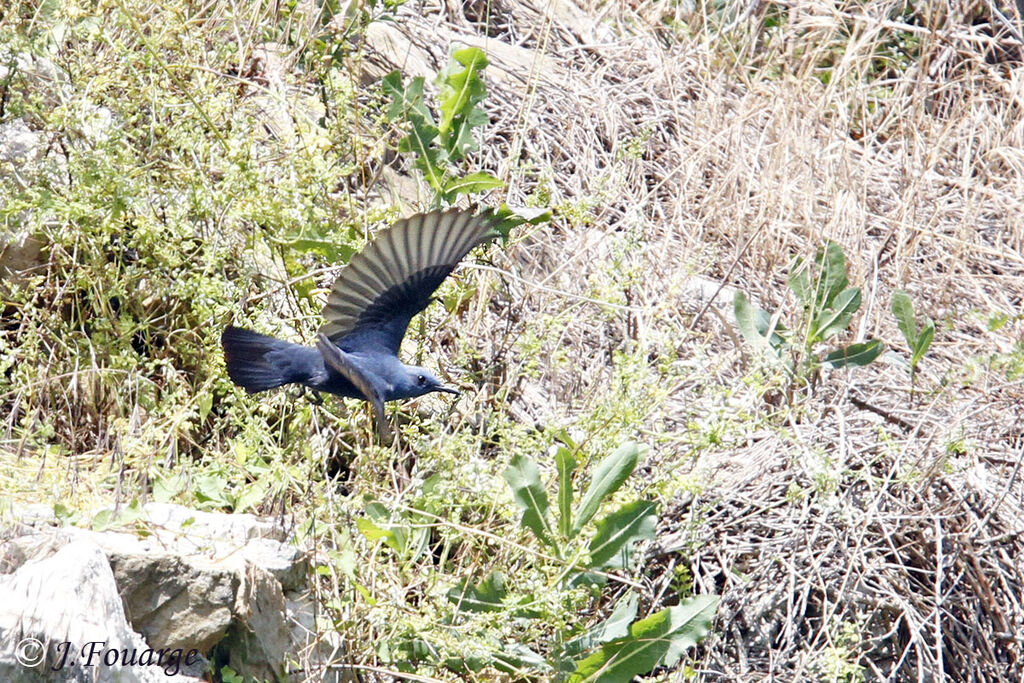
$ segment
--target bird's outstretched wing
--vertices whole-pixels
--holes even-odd
[[[318,335],[317,346],[324,360],[325,364],[347,379],[363,394],[365,398],[372,406],[381,442],[386,442],[390,440],[390,432],[385,413],[383,396],[370,379],[355,363],[351,362],[347,354],[335,345],[331,340],[322,333]]]
[[[326,323],[319,331],[332,341],[348,349],[387,350],[396,356],[411,318],[426,307],[433,293],[466,254],[479,243],[498,234],[495,228],[502,220],[493,210],[487,209],[474,215],[472,210],[451,209],[420,214],[401,220],[383,231],[342,269],[334,284],[323,312]]]

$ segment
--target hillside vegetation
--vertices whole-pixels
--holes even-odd
[[[0,509],[44,502],[67,523],[133,522],[132,511],[149,500],[292,519],[298,541],[311,550],[322,633],[338,633],[345,645],[336,665],[367,680],[620,680],[781,681],[1010,681],[1024,678],[1024,483],[1024,43],[1019,9],[993,2],[860,0],[811,2],[539,1],[277,3],[175,0],[13,1],[0,10]],[[395,69],[402,85],[424,76],[427,106],[438,110],[437,76],[465,46],[487,53],[475,149],[451,165],[453,175],[488,172],[503,185],[457,201],[552,210],[550,223],[519,226],[506,240],[475,251],[411,327],[402,354],[463,390],[458,400],[438,394],[390,408],[401,438],[393,448],[378,445],[364,404],[279,391],[249,397],[226,376],[218,337],[228,323],[312,344],[336,269],[387,222],[439,202],[404,138],[415,125],[380,80]],[[708,632],[678,633],[636,670],[621,668],[629,623],[650,625],[691,605],[715,615]],[[623,476],[604,496],[585,497],[614,458]],[[599,541],[621,527],[631,534],[614,558],[600,557]],[[294,680],[318,679],[296,652]],[[551,509],[530,508],[542,486]]]

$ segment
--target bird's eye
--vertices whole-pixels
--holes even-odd
[[[426,377],[423,375],[418,375],[417,380],[418,385],[423,387],[426,383]]]

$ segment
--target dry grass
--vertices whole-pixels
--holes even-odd
[[[441,431],[424,433],[408,447],[421,455],[420,482],[434,452],[455,442],[482,454],[472,486],[452,483],[461,519],[430,519],[438,534],[461,536],[452,564],[473,573],[481,556],[499,567],[513,549],[507,491],[496,474],[508,459],[500,444],[473,442],[491,405],[522,430],[520,448],[543,444],[540,428],[568,428],[591,440],[598,454],[628,435],[649,444],[642,485],[663,501],[661,537],[644,571],[628,581],[646,587],[646,605],[658,605],[684,566],[696,591],[723,594],[713,633],[691,661],[701,681],[813,680],[1006,681],[1024,677],[1024,568],[1021,401],[1024,396],[1024,69],[1013,16],[1004,22],[989,3],[943,0],[913,14],[900,2],[726,3],[720,15],[665,0],[592,4],[583,10],[563,2],[496,0],[464,3],[409,3],[389,27],[412,41],[400,66],[408,76],[431,74],[446,63],[452,42],[470,42],[489,49],[490,124],[477,163],[508,181],[507,202],[555,206],[556,219],[463,273],[480,287],[458,325],[427,323],[430,338],[413,340],[427,358],[463,358],[484,381]],[[889,304],[893,289],[908,289],[917,309],[938,323],[934,346],[921,365],[915,400],[904,368],[888,365],[830,373],[795,408],[773,401],[782,380],[738,342],[729,304],[705,306],[717,286],[742,289],[768,309],[793,307],[784,283],[792,257],[812,254],[827,238],[840,242],[865,303],[854,322],[857,338],[878,337],[906,356]],[[349,658],[371,678],[381,671],[375,646],[400,628],[393,616],[431,623],[412,601],[437,588],[418,576],[387,575],[381,546],[358,557],[360,579],[379,602],[335,616],[349,627]],[[360,452],[351,496],[415,505],[392,485],[386,453],[351,445],[314,415],[309,450]],[[328,487],[304,499],[326,528],[352,530],[352,504]],[[387,194],[372,157],[364,181],[342,190],[353,204]],[[70,389],[55,395],[47,407],[86,432]],[[310,118],[309,97],[276,102],[289,112],[278,123]],[[354,591],[337,572],[321,586],[325,600]],[[292,306],[289,322],[312,330],[317,324],[305,307]],[[395,65],[369,53],[357,68],[380,74]],[[163,427],[140,425],[156,432],[150,460],[164,458]],[[111,453],[104,492],[121,464]],[[286,71],[299,53],[277,55]],[[283,400],[258,410],[284,411]]]
[[[547,3],[489,3],[493,39],[534,49],[549,71],[492,85],[498,133],[485,148],[486,167],[505,169],[514,192],[542,192],[560,211],[554,226],[520,243],[501,267],[514,302],[517,333],[548,319],[560,330],[542,345],[539,376],[523,382],[514,365],[508,369],[516,415],[542,423],[571,424],[616,389],[608,362],[620,348],[672,359],[678,373],[638,378],[663,383],[644,416],[655,480],[679,482],[688,470],[701,485],[696,495],[666,486],[674,501],[665,536],[648,572],[653,596],[676,564],[688,564],[698,589],[725,595],[713,638],[701,649],[700,680],[1016,680],[1022,675],[1021,644],[1024,628],[1020,460],[1022,381],[1005,363],[1020,363],[1024,290],[1024,74],[1011,28],[985,8],[952,2],[934,6],[927,17],[903,15],[903,3],[793,3],[789,22],[770,34],[760,22],[782,5],[738,4],[728,30],[718,33],[715,17],[683,14],[667,1],[589,8],[603,25],[553,18]],[[831,374],[797,411],[780,410],[766,423],[749,416],[773,412],[761,399],[766,387],[744,383],[743,352],[730,332],[731,316],[702,315],[691,284],[694,273],[745,290],[770,307],[786,305],[785,268],[795,255],[809,254],[827,238],[841,243],[866,301],[855,323],[859,337],[880,336],[892,349],[904,349],[888,305],[893,289],[908,289],[918,310],[936,318],[939,330],[912,403],[905,371],[888,365]],[[900,68],[878,65],[890,42],[911,35],[920,56]],[[693,424],[711,420],[727,426],[723,444],[700,452],[693,444]],[[486,349],[510,311],[495,309],[471,343]],[[403,14],[402,32],[427,36],[436,16]],[[432,48],[438,64],[446,57],[447,38]],[[672,19],[686,20],[692,30],[671,30]],[[450,38],[469,29],[457,21]]]

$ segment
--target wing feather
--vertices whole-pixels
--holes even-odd
[[[428,304],[433,293],[464,256],[479,243],[495,235],[495,227],[502,219],[491,209],[474,214],[472,210],[450,209],[419,214],[399,221],[383,231],[342,269],[335,281],[323,312],[326,322],[320,331],[333,342],[350,349],[365,347],[397,353],[410,319]]]

